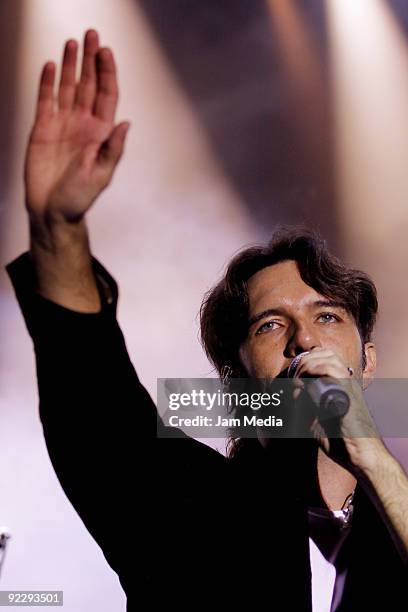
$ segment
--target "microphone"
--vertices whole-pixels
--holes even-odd
[[[317,408],[317,416],[319,421],[322,425],[326,422],[335,419],[343,418],[348,411],[350,403],[350,398],[343,388],[338,384],[326,378],[304,378],[305,390]],[[311,351],[306,351],[296,356],[292,361],[289,366],[287,374],[287,378],[294,378],[295,372],[302,357]]]

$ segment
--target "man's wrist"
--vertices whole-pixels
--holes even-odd
[[[38,248],[49,253],[54,253],[58,250],[80,244],[88,244],[87,232],[85,216],[75,222],[67,222],[62,216],[46,213],[41,215],[29,213],[30,240],[32,247]]]
[[[98,289],[92,267],[92,261],[87,228],[84,217],[75,222],[68,222],[62,219],[45,215],[35,215],[29,214],[30,230],[30,252],[36,275],[36,291],[46,298],[70,309],[80,312],[99,312],[101,305]]]
[[[366,484],[375,488],[384,482],[395,474],[397,470],[401,469],[398,462],[388,450],[381,439],[371,440],[370,448],[366,453],[358,468],[360,478],[358,479],[365,481]]]

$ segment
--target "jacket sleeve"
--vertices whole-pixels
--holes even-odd
[[[46,299],[36,292],[36,277],[29,253],[25,253],[6,267],[34,345],[40,405],[40,416],[49,455],[62,487],[89,530],[101,547],[111,566],[120,572],[124,556],[125,533],[129,526],[132,493],[148,485],[155,450],[157,423],[157,411],[145,388],[141,385],[128,356],[123,336],[116,320],[118,289],[115,281],[94,258],[93,265],[102,304],[101,312],[89,314],[75,312]],[[138,464],[144,466],[144,470],[130,469]]]
[[[221,456],[202,444],[181,434],[176,440],[157,437],[158,416],[155,405],[140,382],[128,356],[123,336],[116,319],[118,284],[94,258],[93,266],[102,305],[100,312],[89,314],[75,312],[46,299],[36,292],[36,277],[29,253],[25,253],[8,265],[7,270],[10,277],[29,332],[34,343],[40,404],[40,416],[49,455],[62,487],[88,529],[101,547],[110,565],[119,575],[123,586],[134,578],[130,569],[136,550],[141,557],[149,550],[149,537],[153,533],[159,534],[156,509],[189,503],[200,480],[207,480],[212,466],[219,465]],[[145,572],[155,571],[145,555],[143,564]]]
[[[40,415],[49,456],[62,487],[89,531],[101,547],[108,562],[118,575],[127,594],[139,579],[144,582],[151,581],[156,569],[157,553],[166,547],[159,511],[179,516],[191,507],[192,500],[200,506],[202,496],[214,489],[214,477],[226,463],[222,455],[177,430],[175,438],[157,437],[157,430],[162,424],[153,401],[139,380],[128,355],[124,339],[116,319],[118,288],[116,282],[95,258],[92,262],[102,306],[100,312],[89,314],[73,311],[44,298],[36,290],[36,275],[29,253],[25,253],[6,266],[34,346],[40,404]],[[136,572],[135,564],[139,566],[141,572]],[[153,547],[152,538],[158,543]]]

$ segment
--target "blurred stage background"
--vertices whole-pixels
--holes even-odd
[[[407,377],[408,369],[407,285],[406,280],[408,211],[408,4],[403,0],[120,0],[3,0],[0,6],[1,72],[0,123],[0,237],[1,241],[0,318],[1,349],[0,410],[0,523],[8,526],[13,534],[0,583],[1,589],[64,589],[66,612],[124,610],[124,597],[117,579],[62,492],[48,459],[38,418],[33,350],[3,266],[27,248],[27,224],[23,204],[22,166],[26,140],[32,122],[39,72],[45,60],[59,59],[65,38],[81,39],[85,28],[96,27],[104,44],[114,48],[118,65],[121,95],[118,118],[132,121],[127,149],[113,183],[89,216],[93,251],[117,279],[121,290],[119,317],[132,358],[140,377],[154,397],[157,377],[202,377],[212,374],[198,341],[198,312],[202,296],[217,279],[231,255],[242,246],[268,238],[277,223],[306,223],[320,230],[334,250],[347,261],[370,272],[380,291],[380,317],[375,337],[379,348],[379,377]],[[390,440],[390,447],[407,466],[408,458],[406,439]],[[224,452],[223,440],[212,441],[212,445]]]

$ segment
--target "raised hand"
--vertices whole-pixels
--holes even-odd
[[[70,40],[66,43],[63,58],[61,76],[57,94],[55,96],[55,64],[50,62],[45,65],[41,74],[35,120],[28,143],[25,166],[26,206],[31,218],[45,218],[74,222],[81,219],[99,194],[109,183],[123,150],[129,123],[123,122],[115,126],[114,121],[118,98],[118,89],[115,63],[111,49],[99,47],[98,33],[90,29],[85,36],[81,74],[78,84],[75,77],[78,46],[76,40]]]

